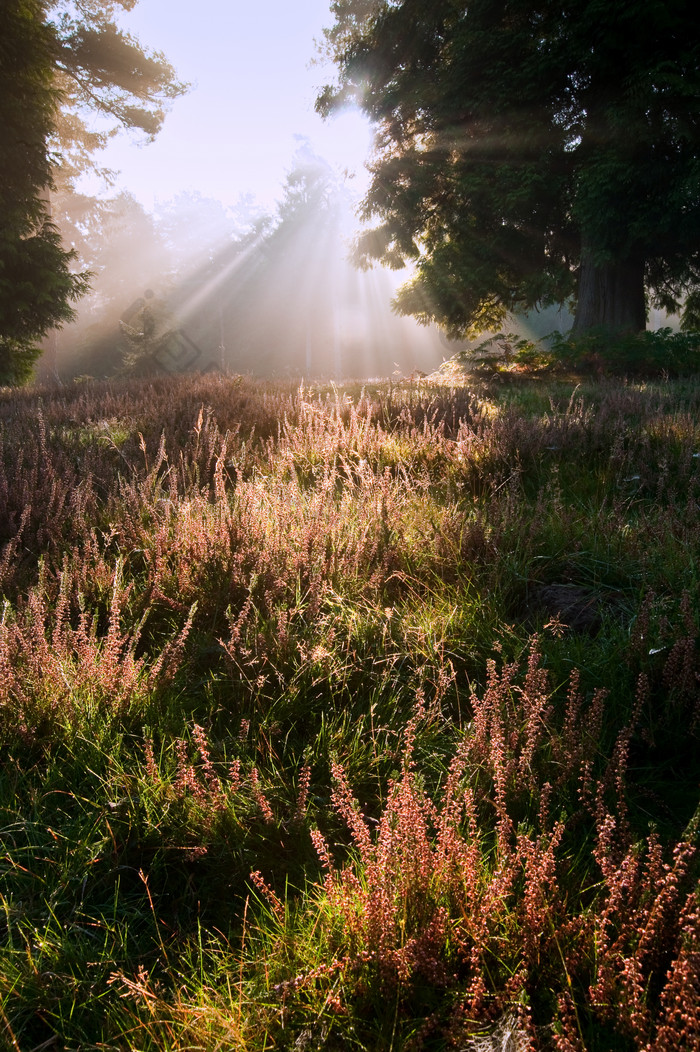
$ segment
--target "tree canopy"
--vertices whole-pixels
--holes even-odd
[[[189,86],[178,80],[174,69],[161,52],[148,50],[135,38],[121,29],[116,21],[120,11],[130,11],[139,0],[51,0],[50,15],[57,45],[55,55],[55,83],[61,93],[61,107],[56,119],[54,135],[59,163],[57,182],[69,187],[84,170],[96,167],[94,156],[120,128],[132,130],[151,140],[157,135],[171,102],[185,92]],[[102,119],[96,128],[94,121],[95,114]]]
[[[79,174],[96,167],[94,155],[120,127],[138,131],[150,139],[157,134],[170,102],[186,89],[162,54],[144,49],[138,41],[121,30],[116,19],[121,10],[130,10],[138,0],[4,0],[0,13],[0,201],[3,223],[0,232],[0,383],[16,383],[26,379],[39,352],[37,344],[50,330],[73,317],[72,302],[88,290],[87,275],[74,272],[80,265],[77,252],[64,249],[56,220],[69,230],[70,206],[57,210],[51,198],[58,184],[64,204]],[[83,219],[73,231],[76,248],[88,227],[103,215],[104,207],[93,201],[94,216],[89,217],[89,199],[80,198]],[[104,118],[94,125],[94,114]]]
[[[72,317],[71,302],[87,288],[84,277],[71,272],[71,254],[63,249],[58,232],[50,220],[47,197],[52,181],[46,142],[52,130],[57,99],[54,81],[55,40],[45,18],[45,5],[39,0],[5,0],[0,8],[0,213],[3,219],[0,228],[0,384],[15,383],[26,379],[38,352],[35,345],[53,326]]]
[[[454,335],[467,335],[500,325],[506,313],[570,300],[576,304],[576,329],[642,330],[649,303],[674,312],[686,304],[686,320],[693,321],[700,294],[700,46],[694,10],[688,0],[622,0],[616,4],[598,0],[527,0],[432,0],[334,0],[335,23],[326,32],[327,48],[338,66],[338,81],[322,91],[316,106],[324,114],[352,100],[377,124],[377,145],[363,217],[380,221],[358,240],[360,261],[380,260],[396,267],[413,260],[416,275],[399,294],[396,308],[426,321],[435,319]]]

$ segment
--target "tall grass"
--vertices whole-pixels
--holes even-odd
[[[687,380],[663,384],[482,383],[469,389],[389,384],[308,387],[208,376],[0,393],[0,742],[5,760],[0,785],[0,1030],[9,1048],[202,1049],[468,1049],[511,1039],[522,1049],[700,1049],[697,864],[699,695],[700,387]]]

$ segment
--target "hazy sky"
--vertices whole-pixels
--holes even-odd
[[[148,47],[163,51],[182,79],[192,82],[190,93],[175,102],[155,143],[140,147],[122,133],[103,155],[104,164],[120,169],[119,187],[130,190],[147,208],[184,190],[195,190],[229,204],[245,193],[252,192],[267,209],[278,197],[300,136],[308,137],[314,150],[338,167],[356,170],[358,189],[364,177],[362,163],[371,142],[369,128],[358,114],[348,112],[324,123],[314,112],[315,90],[325,82],[323,66],[308,67],[315,54],[314,40],[331,21],[327,0],[196,0],[140,0],[135,9],[122,17],[122,25]]]

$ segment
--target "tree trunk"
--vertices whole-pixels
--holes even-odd
[[[644,287],[644,260],[635,258],[597,265],[590,250],[584,245],[582,252],[578,291],[578,298],[573,331],[580,334],[592,328],[605,329],[618,332],[642,332],[646,326],[646,307]]]

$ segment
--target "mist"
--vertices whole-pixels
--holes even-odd
[[[304,144],[298,150],[275,209],[266,213],[250,195],[241,197],[233,208],[196,193],[183,193],[149,212],[126,191],[106,201],[69,193],[56,199],[53,211],[66,243],[76,249],[76,266],[92,271],[92,292],[79,304],[76,320],[48,339],[38,372],[40,379],[70,380],[79,376],[106,377],[144,373],[220,370],[264,376],[355,378],[433,371],[453,349],[436,330],[393,314],[391,300],[403,276],[380,268],[361,272],[350,261],[352,237],[359,227],[347,182]]]

